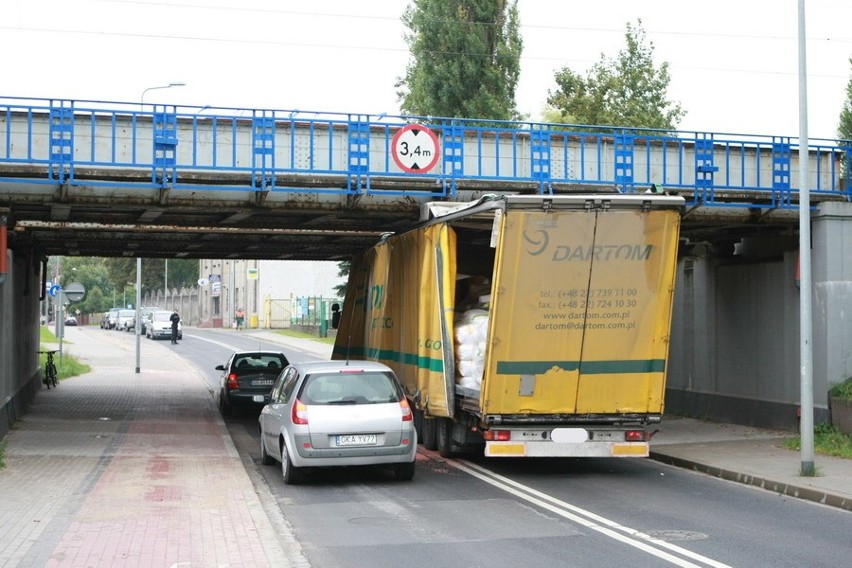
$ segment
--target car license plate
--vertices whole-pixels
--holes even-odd
[[[336,446],[354,446],[375,445],[377,442],[377,438],[375,434],[368,434],[366,435],[340,435],[336,436]]]
[[[271,386],[274,382],[275,381],[270,379],[267,379],[263,380],[253,380],[252,382],[252,386]]]

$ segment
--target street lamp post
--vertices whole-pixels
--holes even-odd
[[[140,103],[144,105],[144,100],[146,93],[152,90],[165,89],[180,87],[186,86],[186,84],[182,82],[173,82],[166,85],[156,86],[149,87],[143,90],[140,99]]]
[[[172,82],[166,85],[154,86],[144,89],[140,97],[140,104],[144,105],[145,96],[150,90],[166,89],[186,86],[186,83],[182,82]],[[168,259],[165,259],[164,268],[164,288],[163,292],[164,296],[164,303],[168,287]]]

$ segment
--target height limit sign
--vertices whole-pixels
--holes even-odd
[[[417,124],[410,124],[397,131],[392,140],[391,147],[393,160],[399,168],[408,173],[427,173],[436,165],[440,156],[438,139],[435,133],[428,128]]]

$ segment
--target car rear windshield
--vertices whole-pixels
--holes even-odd
[[[256,354],[239,357],[234,358],[233,368],[237,373],[265,371],[274,371],[276,374],[288,364],[287,359],[280,355],[274,354]]]
[[[395,379],[391,374],[379,372],[344,372],[342,373],[332,373],[312,374],[307,376],[299,400],[305,404],[325,405],[344,404],[374,404],[394,402],[400,402],[402,394]]]

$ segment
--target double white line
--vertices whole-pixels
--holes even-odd
[[[465,460],[446,460],[446,464],[456,468],[493,486],[577,524],[600,533],[608,537],[681,567],[686,568],[732,568],[727,565],[625,526],[550,496],[495,473]]]

